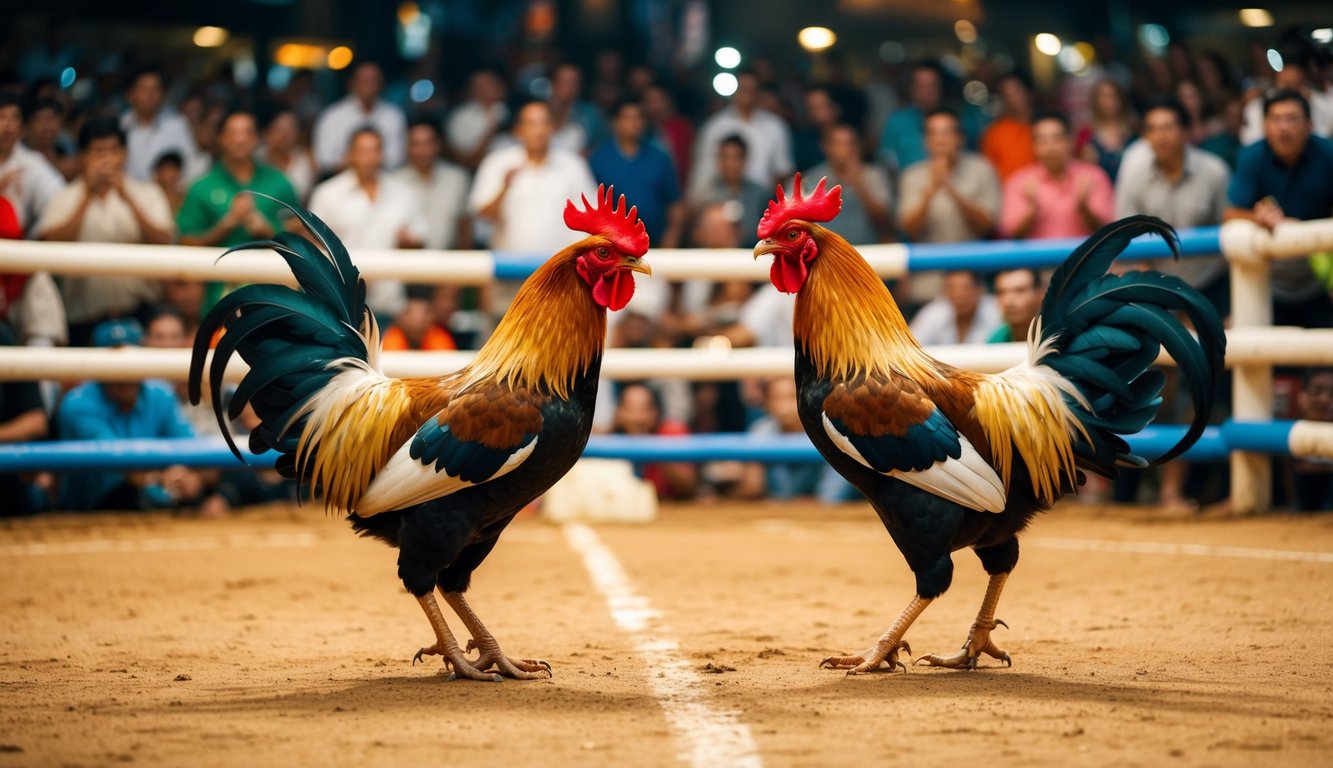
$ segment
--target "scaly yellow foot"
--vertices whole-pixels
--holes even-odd
[[[983,653],[1001,661],[1008,667],[1012,666],[1011,657],[1004,651],[998,648],[990,638],[991,632],[998,626],[1003,626],[1008,630],[1008,625],[1001,620],[995,619],[986,623],[978,622],[973,624],[966,642],[958,652],[948,656],[930,654],[919,658],[913,663],[918,664],[925,663],[931,666],[952,668],[976,669],[978,660]]]
[[[860,654],[848,656],[830,656],[820,662],[820,668],[839,669],[846,669],[848,675],[857,675],[879,670],[887,664],[887,669],[891,672],[901,668],[903,672],[907,672],[907,666],[897,658],[900,649],[910,657],[911,653],[910,645],[903,640],[892,644],[882,642]]]

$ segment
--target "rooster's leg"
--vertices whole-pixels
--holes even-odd
[[[1009,626],[1002,621],[995,618],[995,611],[1008,573],[997,573],[991,575],[986,594],[977,617],[971,628],[967,640],[959,651],[949,656],[933,654],[921,657],[916,663],[924,662],[932,666],[975,669],[979,656],[983,653],[1000,660],[1007,666],[1013,665],[1010,656],[994,644],[989,635],[997,626]]]
[[[436,633],[437,641],[435,645],[419,649],[413,660],[414,665],[426,655],[439,655],[444,657],[446,665],[452,669],[451,680],[460,677],[476,680],[499,682],[503,679],[500,675],[484,673],[468,661],[445,621],[442,612],[432,592],[417,598]]]
[[[906,631],[932,600],[917,595],[902,612],[890,628],[881,636],[876,645],[857,655],[851,656],[831,656],[821,661],[820,666],[835,669],[847,669],[847,675],[860,674],[877,670],[887,662],[889,672],[901,667],[906,672],[906,665],[899,661],[897,655],[900,648],[910,655],[911,651],[910,647],[903,639]]]
[[[517,679],[533,679],[548,678],[552,676],[550,664],[543,660],[512,659],[504,655],[493,635],[486,629],[461,592],[448,592],[441,589],[441,593],[446,601],[454,610],[472,635],[465,650],[470,651],[476,648],[479,652],[478,660],[472,662],[475,669],[486,670],[494,666],[501,675]]]

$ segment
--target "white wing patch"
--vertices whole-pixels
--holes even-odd
[[[911,471],[894,470],[883,473],[921,489],[976,511],[999,513],[1005,508],[1005,487],[994,468],[981,456],[966,437],[960,434],[961,457],[937,462],[925,470]],[[825,432],[840,450],[868,468],[873,468],[845,435],[838,431],[826,414],[821,414]]]
[[[464,481],[443,471],[436,471],[433,462],[425,463],[410,456],[410,438],[389,460],[372,481],[356,505],[355,512],[359,517],[367,517],[387,511],[405,508],[451,494],[459,490],[481,484]],[[520,466],[533,452],[539,439],[535,436],[531,442],[514,452],[502,466],[483,483],[502,477]]]

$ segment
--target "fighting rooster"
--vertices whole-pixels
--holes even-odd
[[[398,575],[428,616],[437,641],[416,655],[441,655],[456,677],[499,681],[502,675],[526,680],[551,674],[547,662],[507,657],[464,598],[472,572],[485,559],[514,515],[564,475],[579,457],[589,437],[606,329],[606,309],[621,310],[634,294],[634,273],[652,274],[643,257],[650,243],[636,210],[599,188],[596,206],[567,204],[564,215],[567,226],[590,235],[554,255],[525,282],[493,335],[466,369],[436,378],[393,379],[379,372],[379,328],[365,305],[365,284],[336,235],[312,213],[293,209],[315,242],[289,232],[241,248],[270,248],[287,260],[301,290],[274,285],[248,285],[225,297],[203,321],[195,341],[189,379],[191,402],[199,402],[208,341],[225,328],[213,355],[209,381],[216,413],[233,451],[237,449],[225,426],[220,389],[227,360],[237,351],[251,367],[227,406],[232,419],[249,403],[263,422],[250,436],[250,449],[279,451],[278,469],[321,495],[327,510],[346,514],[354,530],[398,547]],[[466,649],[460,649],[433,594],[437,588],[472,636]]]
[[[790,200],[780,186],[759,225],[755,256],[772,255],[771,280],[780,291],[796,294],[794,329],[799,410],[804,429],[827,461],[866,495],[915,575],[916,595],[875,645],[860,654],[825,658],[820,665],[856,673],[905,667],[897,654],[911,651],[903,636],[922,611],[951,585],[953,550],[972,547],[990,578],[983,604],[961,650],[949,656],[932,654],[917,659],[933,666],[974,668],[981,653],[1011,664],[1010,657],[991,639],[998,599],[1019,554],[1017,536],[1032,518],[1081,483],[1083,470],[1114,478],[1118,466],[1146,466],[1121,437],[1141,430],[1157,412],[1164,376],[1150,368],[1163,345],[1177,363],[1194,402],[1194,418],[1182,440],[1156,461],[1165,461],[1188,449],[1202,432],[1212,409],[1214,381],[1222,374],[1225,340],[1219,317],[1203,297],[1176,278],[1149,271],[1107,275],[1110,264],[1134,236],[1155,232],[1178,251],[1174,230],[1156,218],[1137,216],[1109,224],[1090,237],[1055,271],[1040,314],[1029,331],[1027,362],[994,376],[957,369],[928,356],[913,336],[883,282],[850,244],[818,223],[833,219],[841,207],[841,187],[826,190],[823,179],[809,196],[802,196],[798,174]],[[1184,312],[1198,332],[1197,342],[1172,313]]]

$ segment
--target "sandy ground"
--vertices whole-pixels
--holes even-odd
[[[1149,766],[1174,765],[1333,765],[1333,655],[1333,562],[1254,559],[1253,549],[1333,553],[1333,516],[1154,523],[1147,510],[1063,507],[1035,524],[997,614],[1013,629],[994,635],[1015,664],[971,672],[928,669],[851,678],[815,666],[828,653],[860,651],[879,635],[910,596],[911,576],[868,508],[761,505],[669,508],[654,526],[595,529],[672,631],[691,665],[735,670],[699,676],[714,707],[738,712],[755,737],[764,766],[899,765]],[[554,680],[492,684],[446,681],[438,659],[413,668],[410,656],[431,637],[425,618],[395,578],[393,552],[308,509],[269,508],[214,522],[155,516],[80,516],[0,522],[0,767],[24,765],[681,765],[681,747],[648,682],[658,671],[643,664],[560,530],[532,519],[516,522],[474,581],[472,601],[511,656],[543,656],[556,668]],[[962,552],[952,590],[929,608],[907,636],[916,652],[951,651],[962,642],[986,583],[973,555]],[[1203,554],[1078,551],[1090,541],[1207,544]]]

